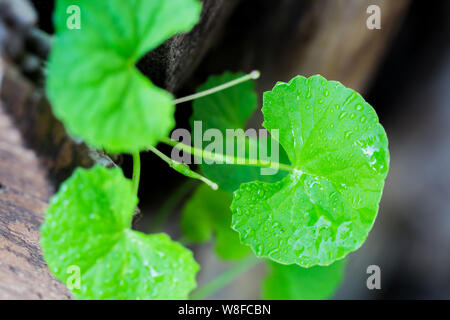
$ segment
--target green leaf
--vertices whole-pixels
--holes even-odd
[[[223,154],[236,155],[237,145],[237,139],[235,139],[235,149],[227,153],[226,146],[226,129],[245,129],[247,122],[257,107],[257,97],[254,91],[254,81],[248,81],[194,101],[193,106],[193,114],[190,120],[192,129],[194,130],[194,121],[201,121],[203,131],[210,129],[218,129],[222,133],[224,138],[223,149]],[[246,165],[212,164],[201,163],[200,169],[205,176],[218,184],[220,188],[231,193],[238,189],[241,183],[248,182],[256,180],[270,182],[276,182],[282,179],[287,173],[281,171],[273,175],[262,175],[260,168]],[[262,143],[267,144],[269,148],[267,155],[271,154],[271,138],[258,137],[258,141],[250,137],[245,137],[246,151],[244,156],[248,159],[252,159],[267,160],[267,157],[259,157],[259,149]],[[206,83],[200,86],[197,90],[199,92],[205,91],[244,76],[244,73],[232,73],[227,72],[218,76],[211,76]],[[287,156],[280,146],[280,162],[284,163],[288,163]],[[251,156],[249,151],[252,146],[257,150],[257,156]]]
[[[346,263],[344,259],[336,262],[329,266],[319,266],[308,268],[303,268],[297,265],[284,265],[273,262],[268,262],[269,273],[264,282],[263,297],[268,300],[320,300],[330,298],[338,288],[343,279]]]
[[[231,210],[229,209],[232,199],[230,194],[220,190],[214,191],[206,185],[201,185],[196,190],[194,194],[186,204],[183,210],[181,221],[181,228],[186,238],[196,243],[201,243],[209,241],[214,233],[216,237],[216,254],[223,259],[230,260],[242,258],[250,252],[248,248],[240,243],[238,233],[231,228]]]
[[[149,145],[154,145],[163,137],[167,136],[175,125],[173,95],[155,86],[136,69],[135,64],[145,54],[176,33],[189,31],[198,20],[202,5],[196,0],[137,0],[133,1],[111,0],[84,1],[78,0],[58,0],[55,15],[56,35],[48,65],[48,79],[46,87],[55,115],[63,122],[70,134],[82,139],[92,147],[103,148],[110,152],[135,152],[144,150]],[[81,10],[81,30],[68,29],[67,24],[68,15],[65,10],[71,5],[78,5]]]
[[[251,247],[257,256],[269,258],[280,263],[289,264],[295,263],[304,267],[319,265],[328,265],[342,258],[362,245],[371,229],[376,217],[389,164],[388,140],[373,108],[356,92],[335,81],[328,81],[319,75],[307,79],[299,76],[288,83],[278,83],[271,92],[265,92],[263,111],[265,119],[264,126],[270,131],[279,129],[279,140],[289,157],[294,170],[279,183],[252,182],[242,185],[235,193],[232,205],[233,217],[233,228],[240,233],[241,241]]]
[[[120,168],[111,169],[97,166],[90,170],[78,169],[61,187],[58,193],[52,198],[41,229],[41,244],[45,259],[52,273],[64,283],[70,284],[72,274],[69,272],[72,266],[79,268],[81,276],[80,287],[71,289],[78,299],[185,299],[196,284],[195,275],[199,268],[194,259],[192,253],[177,243],[170,240],[166,234],[146,235],[130,229],[133,211],[139,201],[132,191],[131,181],[125,178]]]

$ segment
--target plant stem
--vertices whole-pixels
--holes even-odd
[[[181,98],[174,100],[174,104],[180,104],[189,101],[201,98],[202,97],[207,96],[226,89],[228,88],[253,79],[254,80],[258,79],[260,76],[260,72],[258,71],[252,71],[251,73],[242,77],[229,82],[208,90],[191,95]]]
[[[134,194],[138,194],[139,185],[140,181],[140,175],[141,167],[140,156],[139,152],[135,152],[137,153],[133,153],[133,173],[132,180],[133,190]]]
[[[234,280],[235,278],[251,268],[260,262],[261,260],[252,255],[251,257],[242,260],[238,262],[232,267],[209,282],[196,290],[191,294],[190,299],[195,300],[205,299],[214,293],[222,289]]]
[[[165,162],[170,165],[175,161],[173,160],[160,151],[156,148],[152,146],[151,145],[148,149],[160,158]]]
[[[158,156],[164,161],[169,164],[169,166],[175,170],[176,171],[190,178],[202,181],[214,190],[218,190],[218,185],[212,181],[207,178],[196,172],[191,170],[188,166],[183,163],[178,162],[171,159],[154,147],[150,145],[149,150],[151,151]]]
[[[165,201],[159,209],[155,215],[154,220],[150,227],[149,231],[150,233],[160,231],[166,222],[170,215],[178,205],[183,198],[195,187],[197,183],[194,180],[188,179],[174,190]]]
[[[292,171],[295,169],[290,166],[285,164],[272,162],[263,162],[259,160],[253,160],[256,162],[252,162],[246,163],[249,159],[244,159],[237,157],[226,155],[218,154],[214,154],[210,152],[195,148],[185,144],[172,140],[169,138],[164,138],[160,141],[168,145],[189,153],[192,155],[203,158],[213,161],[221,162],[229,164],[253,166],[267,168],[277,168],[284,171]]]

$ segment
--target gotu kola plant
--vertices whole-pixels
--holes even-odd
[[[220,258],[238,260],[236,270],[265,260],[270,272],[265,282],[263,296],[270,299],[328,298],[342,278],[346,255],[360,247],[366,238],[375,220],[389,164],[387,137],[373,109],[359,94],[337,82],[325,80],[321,75],[308,78],[298,76],[288,83],[278,83],[273,90],[265,94],[263,104],[264,126],[268,131],[279,130],[279,136],[254,139],[246,137],[246,145],[269,146],[268,141],[279,143],[280,163],[267,163],[267,159],[238,159],[229,154],[216,154],[171,140],[168,136],[174,125],[174,105],[190,99],[175,100],[168,92],[156,87],[136,69],[135,64],[142,56],[176,33],[189,31],[199,19],[201,4],[196,0],[77,1],[58,0],[55,14],[56,34],[48,67],[47,91],[55,114],[64,124],[70,134],[85,141],[89,146],[110,152],[132,154],[134,162],[133,180],[126,179],[120,168],[108,169],[97,165],[90,169],[77,169],[51,200],[41,231],[44,257],[54,275],[69,286],[76,298],[84,299],[185,299],[196,286],[195,279],[199,267],[190,251],[164,234],[144,234],[131,230],[131,219],[136,206],[140,171],[139,151],[151,150],[178,172],[208,184],[198,188],[184,210],[181,224],[186,238],[194,242],[208,241],[213,234],[217,237],[216,250]],[[226,90],[195,100],[192,122],[201,120],[206,127],[221,130],[243,128],[257,105],[252,82],[243,82],[257,76],[226,73],[219,77],[213,77],[198,90],[211,94],[216,86]],[[159,141],[202,158],[229,160],[226,164],[201,164],[201,174],[190,170],[188,166],[171,159],[155,148]],[[81,7],[82,29],[69,31],[66,26],[66,8],[75,3]],[[190,297],[201,298],[225,281],[219,277],[217,281],[198,290]],[[78,268],[81,278],[77,287],[67,284],[73,267]],[[260,175],[259,168],[275,166],[281,170],[273,176]]]

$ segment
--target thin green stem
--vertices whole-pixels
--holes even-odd
[[[140,156],[139,152],[135,152],[137,153],[133,153],[133,173],[132,180],[133,190],[134,194],[138,194],[139,185],[140,181],[141,165]]]
[[[194,180],[188,179],[183,183],[178,186],[173,192],[171,192],[169,196],[162,205],[156,213],[153,221],[150,227],[149,232],[151,233],[156,232],[161,230],[166,222],[170,215],[183,199],[197,184]]]
[[[178,172],[190,178],[202,181],[214,190],[218,190],[218,185],[212,181],[207,178],[196,172],[191,170],[188,166],[183,163],[178,162],[171,159],[154,147],[150,145],[149,150],[151,151],[158,156],[164,161],[173,169]]]
[[[240,165],[253,166],[267,168],[277,168],[284,171],[294,171],[294,168],[286,164],[279,163],[273,162],[265,162],[258,160],[251,159],[254,162],[249,162],[249,159],[245,159],[228,155],[216,154],[200,149],[195,148],[179,142],[172,140],[169,138],[164,138],[160,141],[168,145],[176,148],[182,151],[190,153],[192,155],[203,158],[213,161],[220,162],[228,164]]]
[[[160,151],[156,148],[152,146],[151,145],[148,149],[160,158],[165,162],[170,165],[172,164],[174,160],[173,160]]]
[[[198,300],[205,299],[214,293],[222,289],[233,281],[234,279],[260,262],[261,260],[252,255],[251,257],[242,260],[238,262],[232,267],[212,280],[206,284],[200,287],[191,294],[190,298],[193,300]]]
[[[254,71],[249,74],[242,77],[229,82],[208,90],[191,95],[181,98],[174,100],[174,104],[179,104],[204,97],[226,89],[228,88],[253,79],[254,80],[258,79],[260,76],[260,72],[258,71]]]

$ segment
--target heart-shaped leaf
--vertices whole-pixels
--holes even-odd
[[[286,264],[295,263],[304,267],[319,265],[328,265],[360,247],[365,240],[375,220],[389,166],[388,140],[373,108],[356,92],[335,81],[328,81],[319,75],[308,78],[298,76],[288,83],[278,83],[271,92],[265,92],[263,105],[264,125],[270,132],[279,129],[279,141],[288,155],[292,166],[292,172],[278,183],[253,182],[243,184],[235,193],[232,205],[233,217],[233,228],[240,233],[241,241],[251,247],[258,256]]]
[[[150,145],[154,145],[163,137],[167,136],[174,126],[174,108],[173,97],[168,92],[156,87],[136,69],[135,65],[142,56],[176,33],[189,31],[198,20],[202,5],[196,0],[137,0],[133,1],[109,0],[84,1],[80,0],[58,0],[55,15],[56,35],[48,65],[47,93],[51,101],[55,115],[62,121],[69,132],[76,137],[83,139],[90,146],[117,153],[142,151]],[[68,21],[70,15],[66,12],[76,4],[80,9],[80,29],[68,29]]]
[[[131,181],[125,178],[119,168],[111,169],[97,166],[90,170],[78,169],[61,187],[58,193],[52,198],[41,229],[41,243],[45,260],[53,274],[70,288],[75,296],[80,299],[186,299],[189,293],[196,285],[195,277],[199,267],[193,258],[192,252],[172,241],[165,234],[145,235],[130,229],[133,211],[138,201],[132,190]],[[80,275],[78,283],[74,277]]]

